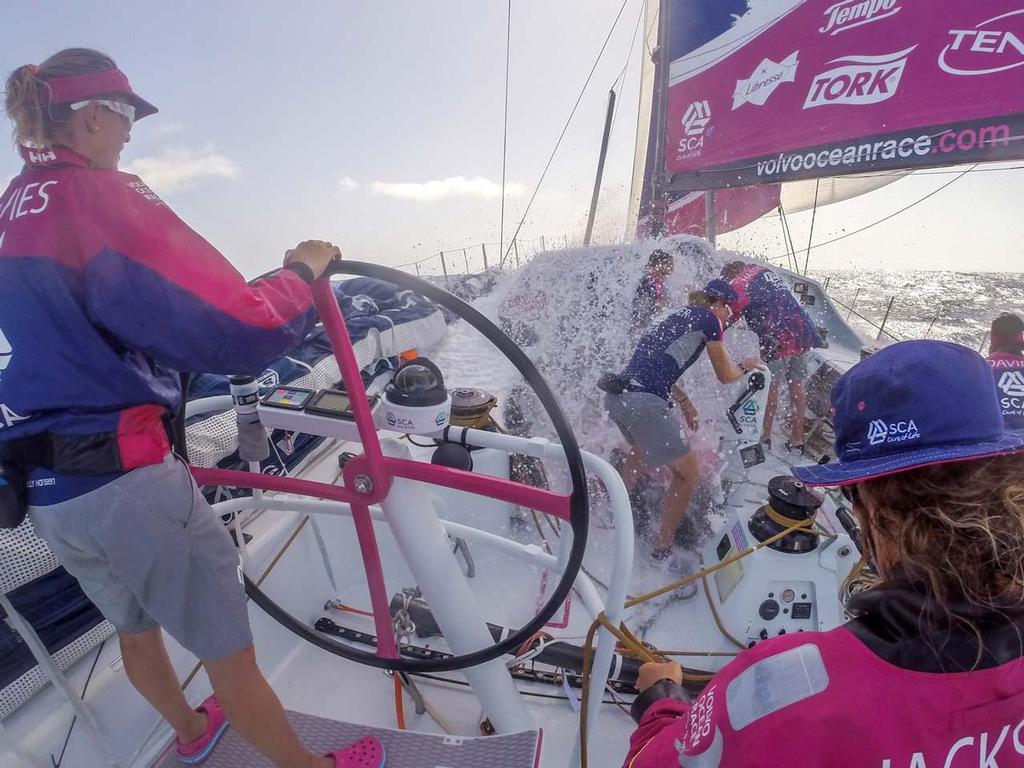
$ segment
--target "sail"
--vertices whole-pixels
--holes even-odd
[[[674,0],[666,22],[671,26],[664,164],[672,192],[770,184],[784,181],[1024,157],[1024,15],[1019,0],[927,0],[751,0],[711,37],[709,24],[721,23],[723,0]],[[703,27],[706,40],[696,47],[687,47],[697,38],[693,27]]]
[[[912,173],[910,169],[901,169],[848,176],[841,176],[793,181],[781,185],[780,204],[787,214],[794,213],[843,201],[884,187]]]
[[[651,162],[650,151],[653,147],[650,137],[652,129],[652,116],[655,82],[655,58],[653,54],[658,48],[658,35],[660,14],[659,3],[655,0],[645,0],[643,36],[641,42],[641,64],[639,106],[637,117],[636,142],[627,223],[627,230],[638,221],[642,204],[647,202],[642,199],[649,184],[649,170],[661,164]]]

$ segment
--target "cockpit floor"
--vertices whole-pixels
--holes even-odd
[[[443,766],[447,768],[534,768],[539,758],[541,731],[530,731],[485,737],[448,736],[379,728],[341,722],[289,711],[289,719],[305,745],[312,750],[326,753],[367,736],[375,736],[386,750],[388,768],[421,768],[425,766]],[[205,768],[272,768],[272,764],[229,728],[205,762]],[[153,768],[180,768],[181,764],[171,748]]]

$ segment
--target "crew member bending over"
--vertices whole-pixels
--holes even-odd
[[[672,314],[641,338],[627,367],[619,374],[605,375],[599,385],[606,393],[604,404],[612,421],[617,425],[631,447],[621,468],[627,490],[632,491],[642,473],[667,464],[672,473],[672,480],[663,501],[660,529],[653,544],[652,559],[663,562],[670,554],[676,531],[688,507],[698,475],[698,463],[682,430],[682,424],[671,408],[672,399],[678,404],[690,429],[698,430],[698,413],[677,381],[705,349],[720,383],[734,382],[762,362],[757,357],[748,357],[737,366],[730,362],[722,342],[723,322],[730,316],[727,302],[736,300],[736,294],[726,281],[715,279],[702,290],[691,293],[688,306]]]
[[[35,528],[118,633],[125,671],[134,686],[177,732],[177,757],[191,765],[206,759],[229,723],[280,768],[327,768],[384,764],[383,749],[371,738],[325,757],[303,748],[256,663],[237,551],[222,523],[196,487],[186,464],[171,452],[164,419],[184,406],[177,371],[255,374],[302,341],[314,322],[310,285],[341,252],[329,242],[305,241],[285,256],[285,269],[250,286],[220,253],[185,224],[137,177],[117,170],[134,122],[158,110],[133,92],[126,77],[106,55],[89,49],[66,49],[40,64],[19,66],[7,79],[5,105],[26,165],[0,198],[0,327],[10,349],[0,379],[0,463],[28,473],[28,513]],[[188,705],[166,652],[161,627],[203,662],[215,693],[196,711]]]
[[[1009,429],[1024,429],[1024,321],[1017,315],[1005,313],[994,320],[991,325],[989,357],[987,359],[992,369],[1004,418]]]
[[[774,765],[802,768],[953,768],[959,766],[1024,766],[1024,434],[1006,430],[987,363],[974,350],[943,341],[906,341],[881,350],[840,377],[832,392],[838,461],[794,470],[807,485],[842,486],[859,522],[865,555],[874,563],[882,582],[848,601],[853,620],[827,632],[800,632],[770,638],[739,654],[709,682],[699,699],[691,705],[680,685],[682,672],[676,663],[642,665],[633,713],[638,722],[624,766],[631,768],[749,768]]]
[[[653,318],[665,308],[667,301],[665,281],[674,271],[674,262],[672,256],[664,250],[659,249],[652,252],[634,296],[631,309],[631,315],[634,331],[644,331]]]
[[[781,278],[765,266],[734,261],[723,267],[723,278],[729,281],[739,298],[729,305],[735,318],[742,316],[750,329],[758,335],[761,356],[767,363],[772,375],[764,416],[762,441],[770,448],[772,427],[778,406],[780,381],[787,381],[790,404],[790,436],[786,444],[787,451],[801,453],[803,449],[806,406],[807,351],[826,346],[813,322]]]

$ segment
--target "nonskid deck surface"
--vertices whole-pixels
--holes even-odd
[[[385,748],[388,768],[520,768],[534,768],[538,764],[541,735],[539,731],[526,731],[518,733],[485,737],[447,736],[380,728],[341,722],[290,711],[287,716],[308,749],[326,754],[367,736],[376,737]],[[207,768],[273,768],[272,764],[229,728],[203,765]],[[178,768],[182,765],[171,748],[153,768]]]

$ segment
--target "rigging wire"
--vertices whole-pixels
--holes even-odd
[[[918,205],[951,185],[963,177],[979,164],[975,164],[972,168],[962,171],[955,177],[917,200],[890,214],[880,219],[865,226],[818,244],[810,246],[808,250],[816,249],[842,240],[872,228],[891,219],[908,210]],[[784,254],[773,258],[783,258]]]
[[[515,241],[527,217],[538,192],[576,112],[610,39],[629,0],[623,0],[617,14],[599,51],[591,69],[550,155],[511,239]],[[502,264],[508,256],[511,247],[504,251],[501,257]]]
[[[640,28],[645,8],[645,3],[641,2],[636,24],[634,28],[633,34],[626,58],[623,66],[611,87],[613,91],[622,80],[624,86],[624,77],[629,66],[636,41],[638,32]]]
[[[645,48],[649,58],[653,59],[654,55],[654,51],[649,44],[650,36],[660,20],[660,9],[658,14],[653,18],[650,25],[646,27],[643,39]],[[643,10],[646,15],[648,1],[649,2],[657,2],[660,0],[644,0]]]
[[[508,0],[507,9],[506,40],[505,83],[504,98],[503,121],[502,164],[501,196],[500,211],[500,222],[499,226],[500,234],[499,254],[502,254],[499,261],[499,269],[504,263],[504,216],[506,189],[506,170],[508,123],[508,106],[510,59],[511,2]]]
[[[910,177],[914,178],[922,176],[945,175],[953,175],[961,173],[978,173],[1011,171],[1024,169],[1024,165],[1006,166],[1007,167],[979,168],[976,163],[972,168],[962,171],[958,169],[927,169],[915,170],[910,174],[900,174],[896,180]],[[868,172],[852,174],[847,177],[838,177],[851,179],[870,178],[881,178],[899,174],[899,170],[873,173]]]
[[[784,208],[780,202],[778,209],[784,237],[784,241],[787,247],[787,263],[794,272],[797,272],[796,265],[795,249]]]
[[[804,266],[803,273],[806,276],[809,262],[809,258],[813,236],[814,227],[816,216],[820,183],[820,177],[815,180],[815,191],[812,210],[812,215],[809,234]]]
[[[645,3],[641,2],[640,8],[628,51],[625,62],[622,69],[610,88],[614,92],[617,86],[619,90],[618,96],[620,97],[625,87],[625,76],[632,58],[638,32],[640,28],[645,8]],[[614,135],[614,130],[618,115],[620,110],[617,104],[613,113],[612,121],[609,133],[610,136]]]

